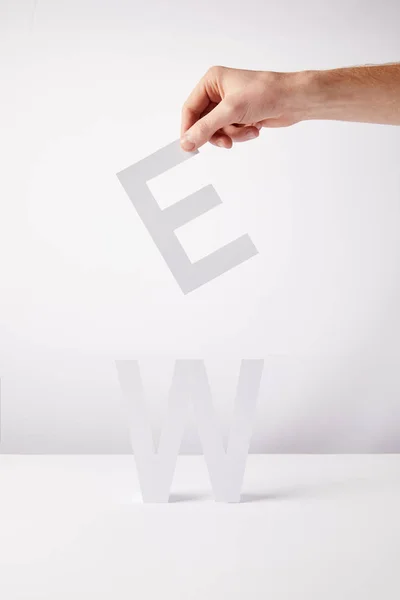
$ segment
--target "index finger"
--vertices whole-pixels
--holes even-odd
[[[199,120],[208,107],[211,102],[211,99],[207,91],[205,77],[203,77],[195,87],[185,102],[182,109],[181,124],[181,136]]]

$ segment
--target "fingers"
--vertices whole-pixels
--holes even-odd
[[[262,127],[259,123],[251,126],[243,126],[233,125],[227,126],[215,133],[210,140],[210,143],[216,146],[229,149],[233,146],[233,143],[248,141],[259,137],[259,131]]]
[[[181,125],[181,136],[183,136],[187,130],[193,126],[203,113],[207,111],[210,103],[210,99],[206,87],[204,77],[193,90],[183,106],[182,110]]]
[[[193,151],[199,148],[207,142],[226,148],[231,148],[234,142],[242,142],[257,138],[262,124],[252,123],[244,125],[243,116],[243,103],[241,97],[236,94],[224,96],[223,91],[223,78],[224,68],[214,67],[207,72],[194,89],[186,101],[182,110],[181,133],[181,147],[187,151]]]
[[[210,143],[214,145],[222,148],[229,149],[232,147],[233,143],[231,138],[227,135],[220,131],[213,135],[211,139],[210,138]]]
[[[231,125],[223,128],[223,133],[227,135],[231,138],[233,142],[242,142],[257,138],[259,135],[259,129],[262,128],[258,125],[253,125],[243,126]]]
[[[217,67],[213,67],[206,73],[195,87],[187,99],[182,108],[181,128],[181,137],[203,116],[216,106],[222,99],[217,81],[221,73],[221,69]]]
[[[199,148],[207,142],[226,148],[231,148],[234,142],[246,141],[258,137],[261,125],[253,124],[244,125],[243,116],[243,104],[241,96],[237,94],[224,95],[224,74],[227,70],[222,67],[212,67],[199,82],[186,101],[182,109],[181,132],[181,147],[187,151],[193,151]],[[239,121],[243,125],[236,125]]]
[[[213,66],[208,70],[195,87],[187,99],[182,109],[181,130],[181,136],[199,120],[204,114],[210,110],[210,104],[214,107],[222,100],[220,80],[225,69],[222,67]]]
[[[223,100],[218,104],[207,114],[195,122],[184,134],[181,139],[181,143],[183,150],[192,151],[200,147],[210,140],[217,131],[230,124],[235,120],[229,104],[226,100]]]

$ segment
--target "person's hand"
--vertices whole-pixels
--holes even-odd
[[[231,149],[233,142],[246,141],[257,138],[262,127],[280,127],[294,124],[301,119],[296,100],[294,91],[297,87],[298,74],[242,70],[218,66],[210,68],[194,89],[183,106],[181,129],[181,147],[187,151],[193,151],[207,142],[222,147]]]
[[[185,103],[182,112],[181,143],[183,150],[192,151],[209,141],[213,144],[231,149],[233,142],[246,141],[258,137],[261,127],[283,127],[305,120],[315,119],[400,125],[400,62],[388,64],[315,71],[304,71],[289,73],[241,70],[222,67],[212,67],[199,82]]]

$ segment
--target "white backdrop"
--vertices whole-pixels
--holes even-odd
[[[139,359],[155,432],[159,431],[165,413],[167,392],[175,359],[204,358],[222,431],[227,434],[241,358],[266,359],[252,448],[255,452],[365,452],[400,451],[399,349],[400,323],[400,128],[354,124],[311,122],[280,130],[263,131],[260,139],[227,151],[210,147],[151,184],[162,207],[211,182],[224,203],[181,229],[178,236],[193,261],[247,232],[259,250],[259,255],[188,295],[183,295],[116,177],[116,173],[179,137],[180,106],[203,72],[213,64],[259,69],[293,70],[400,61],[400,5],[396,0],[381,2],[297,0],[193,3],[180,0],[55,0],[29,0],[0,0],[1,55],[0,136],[0,312],[1,452],[129,452],[128,431],[114,364],[117,359]],[[197,453],[199,446],[194,425],[190,425],[182,450]]]

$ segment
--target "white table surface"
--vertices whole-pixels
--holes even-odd
[[[186,600],[224,599],[323,600],[398,600],[400,596],[400,456],[249,456],[241,505],[214,504],[203,457],[179,457],[170,504],[147,505],[141,504],[133,456],[4,456],[0,458],[0,597],[5,600],[34,599],[42,600],[105,599],[121,600],[170,598]]]

